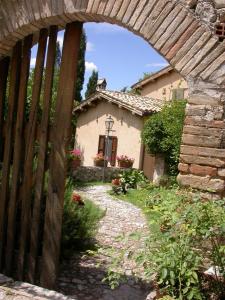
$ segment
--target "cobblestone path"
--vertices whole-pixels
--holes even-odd
[[[107,194],[108,186],[93,186],[79,189],[80,194],[89,199],[105,210],[105,216],[100,222],[98,232],[96,237],[96,241],[100,248],[98,252],[92,255],[83,254],[75,255],[68,260],[63,262],[61,266],[60,276],[58,282],[58,291],[76,300],[145,300],[151,289],[150,283],[145,282],[143,275],[143,270],[137,267],[135,261],[129,258],[130,254],[136,252],[143,247],[144,239],[148,231],[146,220],[140,209],[129,203],[115,199]],[[124,280],[119,287],[112,290],[107,283],[103,283],[102,279],[106,276],[107,266],[111,265],[112,261],[118,262],[114,269],[120,273],[124,272]],[[137,238],[140,234],[141,238]]]

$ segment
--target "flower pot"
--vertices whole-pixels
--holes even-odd
[[[104,160],[95,160],[94,162],[94,166],[99,167],[104,167],[105,164],[105,167],[107,167],[108,161]]]
[[[123,161],[118,161],[118,166],[121,168],[132,168],[133,164],[133,162]]]
[[[72,168],[72,170],[76,170],[81,164],[81,160],[72,160],[71,164]]]

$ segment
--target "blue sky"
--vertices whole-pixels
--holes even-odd
[[[88,79],[94,69],[98,70],[100,78],[106,78],[108,84],[106,89],[115,90],[119,90],[126,86],[129,87],[140,79],[144,72],[154,72],[166,66],[167,64],[166,60],[159,55],[145,40],[128,31],[128,30],[118,26],[104,23],[96,24],[98,23],[86,23],[84,26],[87,37],[86,68],[84,90],[85,91]],[[36,47],[34,47],[32,53],[32,66],[35,63]],[[63,39],[63,32],[59,32],[58,39],[62,45]]]

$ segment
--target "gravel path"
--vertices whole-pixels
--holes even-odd
[[[139,208],[129,203],[115,199],[106,192],[111,188],[108,186],[93,186],[79,189],[79,193],[92,201],[106,211],[104,218],[100,222],[96,239],[100,248],[97,254],[91,255],[84,254],[74,255],[70,260],[62,262],[58,286],[57,290],[70,297],[77,300],[145,300],[151,289],[150,285],[144,281],[143,274],[143,270],[136,265],[135,261],[129,258],[133,252],[137,253],[143,246],[145,237],[148,232],[147,224],[144,216]],[[125,281],[112,291],[107,283],[103,283],[102,279],[106,276],[107,266],[111,265],[115,260],[117,263],[113,270],[120,273],[124,273],[124,277]]]

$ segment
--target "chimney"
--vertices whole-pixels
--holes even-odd
[[[102,90],[106,90],[107,83],[105,78],[101,79],[100,78],[97,82],[97,85],[96,90],[98,91]]]

